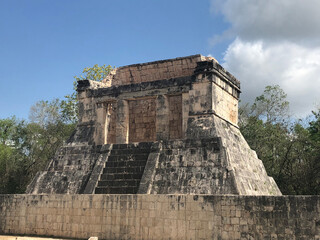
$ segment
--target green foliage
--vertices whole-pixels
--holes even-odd
[[[108,66],[104,65],[100,66],[97,64],[96,64],[92,67],[84,68],[83,72],[81,73],[84,75],[76,76],[74,77],[76,81],[85,80],[90,80],[99,81],[99,82],[106,78],[110,72],[113,68],[109,65]]]
[[[100,66],[96,64],[92,67],[85,68],[80,76],[74,76],[75,81],[73,82],[74,88],[74,90],[72,94],[66,95],[64,100],[61,101],[62,116],[66,122],[72,123],[76,123],[78,120],[78,104],[76,88],[77,88],[77,81],[84,80],[88,80],[101,81],[106,78],[113,68],[109,65],[108,66],[104,65]]]
[[[21,141],[21,137],[22,125],[25,123],[22,121],[18,121],[13,115],[13,117],[5,119],[0,119],[0,143],[3,144],[7,145],[16,144],[16,145],[20,143]]]
[[[56,151],[71,134],[74,130],[76,125],[75,123],[71,123],[65,119],[63,112],[62,104],[60,100],[57,99],[50,101],[39,101],[31,107],[29,117],[31,122],[25,126],[26,142],[25,146],[28,151],[28,169],[27,169],[32,176],[40,169],[44,169],[49,160],[53,157]]]
[[[78,106],[76,89],[77,81],[85,79],[100,81],[104,79],[113,68],[105,65],[101,66],[95,65],[91,68],[85,68],[79,77],[75,76],[74,91],[72,94],[66,96],[64,100],[55,99],[51,101],[40,101],[36,103],[31,107],[29,117],[29,122],[20,121],[13,117],[5,119],[0,119],[0,193],[23,193],[27,185],[38,171],[44,170],[50,160],[58,149],[74,131],[78,118]]]
[[[244,124],[246,120],[249,116],[257,118],[269,123],[275,124],[280,123],[285,123],[289,118],[289,103],[286,99],[287,96],[281,88],[277,85],[273,86],[266,86],[264,91],[262,95],[256,97],[255,101],[250,107],[249,104],[242,105],[239,109],[239,122]]]
[[[315,120],[310,122],[307,128],[303,127],[302,120],[294,121],[289,118],[289,104],[286,100],[286,95],[279,86],[267,86],[263,94],[256,98],[255,102],[250,106],[249,104],[242,105],[239,109],[239,126],[241,131],[251,148],[256,151],[259,157],[263,162],[269,175],[274,178],[283,194],[320,194],[320,179],[319,118],[320,114],[313,113]]]
[[[16,173],[19,168],[19,165],[17,161],[16,154],[15,150],[12,148],[6,145],[1,143],[0,146],[0,193],[15,192],[17,192],[17,183],[14,181],[12,181],[12,178]]]
[[[51,102],[47,101],[43,101],[43,100],[37,102],[30,108],[29,117],[30,121],[39,125],[43,127],[54,123],[58,121],[61,121],[60,108],[61,103],[60,103],[59,99],[55,99]]]
[[[309,123],[310,125],[308,129],[308,130],[310,134],[312,139],[316,142],[320,144],[320,107],[317,112],[313,111],[313,116],[315,120],[314,120]]]
[[[242,105],[239,109],[239,126],[242,133],[251,147],[256,151],[259,157],[263,161],[269,175],[275,179],[283,194],[320,194],[320,109],[313,112],[312,120],[305,124],[301,120],[295,121],[289,118],[289,104],[283,91],[279,86],[267,86],[262,95],[258,97],[252,105],[248,104]],[[23,193],[27,185],[38,171],[43,170],[58,149],[74,131],[77,120],[77,108],[76,91],[62,100],[40,101],[30,108],[30,122],[18,120],[14,117],[0,120],[0,193]],[[78,80],[88,78],[96,71],[85,69],[83,73],[88,75],[74,78]],[[98,71],[98,66],[94,65],[99,75],[94,80],[101,79],[104,73]]]
[[[286,120],[289,116],[288,111],[289,113],[289,102],[285,100],[287,96],[278,84],[274,86],[266,86],[264,92],[261,96],[258,96],[255,100],[254,104],[252,106],[252,110],[255,116],[259,118],[263,119],[267,122],[272,123],[278,123]]]
[[[77,123],[78,121],[78,104],[76,88],[77,86],[77,82],[75,81],[73,82],[74,88],[74,90],[72,94],[66,95],[64,100],[61,101],[61,106],[60,104],[61,110],[61,115],[64,120],[65,121],[71,123]]]
[[[21,177],[21,173],[23,170],[24,159],[23,150],[25,138],[24,131],[24,127],[25,123],[23,121],[19,121],[14,117],[4,119],[0,119],[0,193],[19,193],[23,192],[23,187],[21,187],[23,183],[23,177]]]
[[[72,133],[75,128],[75,124],[66,122],[62,114],[61,101],[57,99],[51,101],[40,101],[33,105],[30,110],[30,122],[19,121],[14,117],[0,120],[0,193],[23,193],[27,185],[38,171],[44,170],[45,166],[54,155],[57,150]]]

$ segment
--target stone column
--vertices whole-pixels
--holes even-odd
[[[196,80],[199,81],[192,84],[192,90],[189,91],[189,113],[186,131],[186,138],[197,139],[206,138],[210,138],[215,136],[215,128],[212,127],[214,123],[212,118],[213,114],[212,105],[212,84],[205,78],[201,78]]]
[[[182,93],[182,138],[184,138],[186,137],[186,133],[188,121],[189,113],[189,94],[188,92],[186,93]]]
[[[116,134],[116,143],[120,144],[124,144],[128,143],[129,137],[129,110],[128,101],[124,100],[118,100],[117,103],[117,110]]]
[[[156,101],[156,140],[165,140],[169,139],[169,105],[167,96],[163,95],[158,95]]]
[[[212,86],[211,82],[197,82],[192,84],[192,90],[189,91],[189,100],[190,112],[194,115],[199,115],[206,114],[212,112]]]
[[[94,140],[95,144],[100,145],[106,144],[105,143],[105,137],[106,131],[105,133],[106,115],[106,108],[107,104],[105,103],[99,103],[97,104],[96,113],[96,120],[95,125]]]

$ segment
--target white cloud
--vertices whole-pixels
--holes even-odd
[[[253,102],[255,97],[262,94],[265,86],[278,84],[288,95],[288,99],[291,105],[292,112],[296,113],[297,116],[302,116],[310,113],[311,110],[315,108],[315,104],[320,101],[320,47],[316,48],[311,51],[307,48],[293,43],[287,43],[271,45],[264,44],[262,41],[254,42],[246,42],[236,39],[228,48],[224,58],[224,67],[234,74],[240,80],[242,92],[241,99],[245,102]]]
[[[252,102],[254,98],[262,93],[265,86],[277,84],[281,86],[288,95],[292,112],[301,117],[311,112],[320,101],[320,30],[320,14],[317,12],[320,7],[320,0],[308,0],[304,1],[298,0],[270,0],[266,1],[258,0],[212,0],[212,10],[222,13],[225,20],[231,23],[231,28],[226,30],[222,35],[213,37],[213,43],[231,36],[236,38],[229,46],[225,53],[223,61],[224,67],[233,74],[241,81],[242,95],[242,100]]]
[[[320,0],[235,0],[212,0],[211,9],[222,13],[226,21],[230,22],[232,26],[227,32],[231,31],[242,39],[247,40],[251,40],[268,39],[272,41],[284,39],[294,41],[302,41],[306,40],[318,42],[318,38],[320,35],[320,13],[319,15],[320,4]]]

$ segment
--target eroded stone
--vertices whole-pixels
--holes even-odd
[[[130,193],[153,194],[226,194],[249,195],[282,195],[273,179],[268,176],[262,163],[248,145],[237,127],[238,113],[238,100],[240,93],[240,82],[222,67],[215,59],[198,55],[126,66],[114,70],[102,83],[86,80],[78,82],[78,94],[80,114],[77,129],[68,142],[59,150],[46,171],[38,173],[26,192],[35,194],[44,193],[66,193],[70,194],[87,193],[116,193],[123,194]]]

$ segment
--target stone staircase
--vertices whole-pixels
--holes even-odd
[[[137,144],[114,144],[104,168],[97,185],[95,189],[95,194],[136,194],[138,191],[140,183],[145,167],[151,148],[152,142],[144,142]]]

